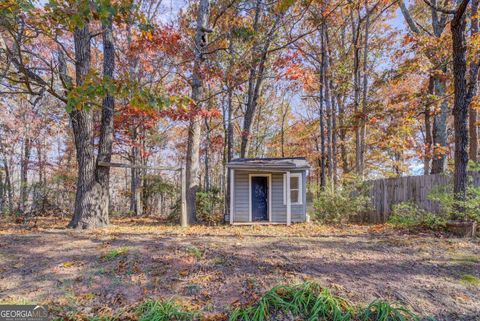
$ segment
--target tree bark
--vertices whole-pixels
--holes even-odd
[[[370,11],[368,7],[368,0],[365,0],[366,15],[365,20],[364,46],[363,57],[363,86],[362,109],[361,126],[360,141],[361,143],[360,156],[362,175],[365,169],[366,140],[367,109],[368,105],[368,59],[369,45],[368,41],[369,39],[370,17]]]
[[[23,141],[23,148],[21,160],[20,181],[20,194],[18,208],[18,213],[23,213],[26,209],[26,205],[28,198],[28,168],[30,160],[31,142],[30,138],[25,137]],[[24,136],[27,136],[26,132]]]
[[[201,72],[201,68],[204,60],[204,50],[207,45],[207,38],[209,10],[209,0],[200,0],[197,16],[197,22],[195,39],[194,60],[191,84],[191,97],[195,105],[192,117],[191,118],[188,131],[186,163],[187,201],[187,223],[190,224],[196,222],[196,194],[199,187],[199,169],[200,147],[201,123],[201,117],[199,113],[201,109],[200,103],[201,95],[201,90],[203,83]]]
[[[87,229],[105,226],[109,224],[108,210],[109,202],[108,186],[109,182],[109,169],[100,168],[97,164],[94,147],[93,114],[89,107],[78,110],[76,109],[69,113],[74,135],[78,167],[77,185],[74,214],[68,227],[83,229]],[[83,84],[90,69],[91,59],[91,36],[88,24],[82,28],[77,27],[74,31],[76,83],[78,87]],[[113,98],[109,93],[104,99],[102,105],[102,115],[100,140],[98,152],[98,160],[109,160],[111,156],[111,151],[113,140],[113,121],[114,103]],[[111,21],[104,26],[103,44],[104,48],[104,79],[112,78],[114,67],[114,46]]]
[[[130,212],[136,216],[140,216],[143,214],[142,195],[141,188],[142,184],[141,173],[141,169],[131,167],[131,181],[130,208]],[[132,135],[133,145],[131,149],[131,161],[133,165],[141,165],[141,158],[139,145],[139,128],[134,126]]]
[[[433,140],[432,136],[431,119],[431,107],[432,103],[430,98],[425,104],[424,114],[425,132],[425,137],[424,160],[424,175],[430,174],[430,165],[432,157],[432,146]],[[434,88],[434,84],[433,77],[431,75],[429,78],[428,93],[433,96]]]
[[[115,101],[112,93],[108,93],[103,99],[102,106],[101,127],[97,162],[105,162],[109,163],[111,159],[114,136],[114,124],[113,120],[115,108]],[[103,37],[103,75],[104,81],[112,81],[114,78],[115,62],[115,50],[113,34],[112,18],[102,25],[104,30]],[[109,224],[110,194],[109,184],[110,174],[110,167],[96,165],[96,179],[100,186],[100,191],[99,195],[100,201],[99,213],[100,219],[105,224]]]
[[[319,79],[320,86],[319,95],[319,106],[320,144],[320,185],[321,189],[324,189],[326,185],[326,171],[325,165],[326,161],[325,146],[325,136],[324,113],[324,71],[325,65],[324,32],[324,25],[322,22],[321,31],[321,61]]]
[[[469,1],[463,0],[459,5],[451,24],[452,47],[453,59],[454,91],[454,104],[453,108],[455,137],[455,152],[454,193],[457,200],[466,200],[467,181],[468,145],[468,130],[467,123],[469,103],[467,95],[467,91],[466,74],[467,70],[466,55],[467,47],[466,49],[465,30],[466,26],[465,15],[466,8]],[[462,211],[464,209],[460,207],[456,210]]]
[[[355,127],[355,170],[358,175],[363,176],[362,159],[361,125],[362,121],[359,116],[360,84],[360,50],[359,38],[360,40],[359,32],[360,34],[359,25],[360,21],[357,22],[354,15],[353,10],[351,10],[352,38],[353,47],[354,58],[353,65],[354,97],[353,99],[355,119],[356,122]]]
[[[477,162],[478,160],[478,137],[477,114],[477,110],[470,105],[469,112],[469,157],[472,161]],[[471,34],[473,38],[478,32],[479,27],[478,24],[478,0],[472,0],[471,9]],[[471,71],[475,66],[470,66]]]

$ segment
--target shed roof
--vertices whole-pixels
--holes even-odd
[[[231,168],[259,169],[309,169],[310,167],[308,163],[304,157],[287,157],[283,158],[237,158],[230,161],[227,166]]]

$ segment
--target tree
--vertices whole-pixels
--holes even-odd
[[[465,200],[467,188],[468,140],[468,112],[471,101],[476,92],[478,73],[480,63],[478,49],[476,51],[474,55],[474,61],[470,64],[469,79],[467,79],[467,48],[465,31],[466,29],[466,11],[470,0],[462,0],[453,13],[454,15],[451,24],[452,50],[453,62],[454,88],[454,105],[453,109],[455,136],[455,160],[454,183],[454,190],[455,198],[459,200]],[[476,11],[477,4],[474,2],[474,11]],[[476,19],[472,19],[472,23],[478,23]],[[478,25],[474,29],[478,30]],[[463,209],[459,208],[460,212]]]
[[[187,215],[188,223],[194,223],[196,220],[195,208],[196,204],[196,196],[199,186],[199,180],[198,180],[200,161],[200,155],[201,116],[201,104],[202,94],[201,90],[203,85],[202,65],[204,64],[205,54],[204,52],[207,46],[207,33],[212,31],[208,28],[209,8],[209,0],[200,0],[197,15],[196,30],[194,44],[194,55],[191,85],[192,113],[188,130],[188,138],[186,160],[187,207]]]

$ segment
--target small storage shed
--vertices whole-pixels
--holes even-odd
[[[276,223],[289,224],[293,222],[303,222],[307,220],[306,189],[306,177],[310,167],[304,157],[294,157],[292,158],[245,158],[233,159],[227,166],[230,173],[230,210],[226,220],[233,224]]]

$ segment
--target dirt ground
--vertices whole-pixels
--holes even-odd
[[[480,278],[480,241],[447,238],[441,235],[406,233],[382,226],[349,226],[338,228],[301,224],[292,226],[192,227],[187,229],[159,224],[152,219],[130,219],[114,220],[112,227],[91,232],[66,230],[66,221],[50,218],[40,219],[36,228],[26,230],[12,223],[0,222],[0,301],[4,303],[46,303],[61,316],[69,311],[90,315],[121,310],[149,298],[173,298],[194,305],[206,314],[219,315],[240,304],[249,302],[274,285],[314,280],[356,304],[364,304],[378,298],[401,302],[421,315],[433,316],[439,320],[480,320],[480,285],[468,280],[466,274]]]

